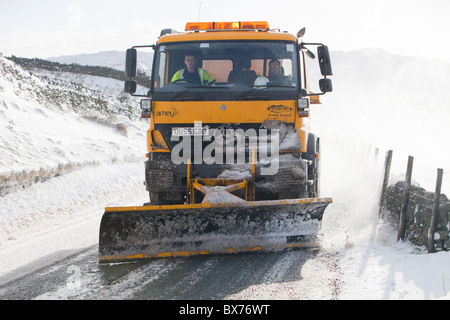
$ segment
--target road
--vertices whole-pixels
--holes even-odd
[[[135,263],[109,264],[97,264],[97,245],[4,285],[0,287],[0,300],[58,299],[101,300],[115,299],[122,300],[185,300],[261,299],[338,299],[341,273],[333,256],[324,253],[317,249],[310,249],[271,253],[255,253],[159,259]]]

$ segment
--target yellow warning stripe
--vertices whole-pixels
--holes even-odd
[[[109,207],[105,208],[105,212],[135,211],[169,210],[182,209],[184,210],[189,209],[216,208],[227,207],[246,207],[265,206],[288,205],[304,204],[323,203],[333,203],[332,198],[305,198],[303,199],[294,199],[274,200],[260,201],[238,202],[203,203],[197,204],[164,205],[144,206],[116,207]]]
[[[99,261],[104,262],[109,262],[131,260],[135,260],[155,258],[182,257],[200,255],[216,254],[225,253],[225,254],[236,253],[255,252],[269,250],[267,249],[274,250],[274,248],[264,248],[261,246],[256,246],[252,248],[244,248],[238,249],[234,248],[230,248],[221,252],[211,252],[203,250],[185,251],[181,251],[167,252],[159,253],[155,255],[144,254],[126,255],[99,256]],[[298,248],[308,246],[314,246],[318,244],[315,242],[299,242],[301,243],[296,243],[280,245],[279,249]]]

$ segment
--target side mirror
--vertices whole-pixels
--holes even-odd
[[[137,50],[133,48],[131,49],[127,49],[126,53],[125,72],[127,78],[131,78],[136,76],[137,62]]]
[[[127,93],[131,93],[131,94],[136,92],[137,86],[137,85],[136,81],[132,80],[133,81],[127,80],[124,85],[124,92]]]
[[[317,49],[319,61],[320,69],[323,76],[329,76],[333,75],[331,66],[331,62],[328,47],[324,45],[320,45]]]
[[[331,79],[324,78],[326,79],[320,79],[319,82],[319,86],[320,90],[324,93],[328,92],[332,92],[333,88],[332,87],[332,83]]]

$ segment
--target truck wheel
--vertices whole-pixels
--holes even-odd
[[[169,157],[165,155],[155,155],[154,159],[146,161],[145,166],[145,178],[146,190],[149,192],[150,202],[151,205],[164,205],[173,203],[173,201],[166,200],[174,197],[168,197],[167,193],[171,193],[175,188],[175,184],[173,170]]]

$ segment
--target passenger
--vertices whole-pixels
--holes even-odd
[[[203,69],[196,66],[197,62],[196,57],[192,54],[186,54],[184,61],[186,67],[176,72],[172,78],[171,82],[179,82],[183,83],[182,79],[188,80],[186,82],[191,82],[202,83],[200,84],[205,85],[212,84],[213,80],[207,71]]]
[[[276,59],[272,59],[269,63],[269,75],[268,77],[270,82],[268,83],[274,85],[291,86],[292,84],[290,77],[284,75],[284,70],[280,62]]]

